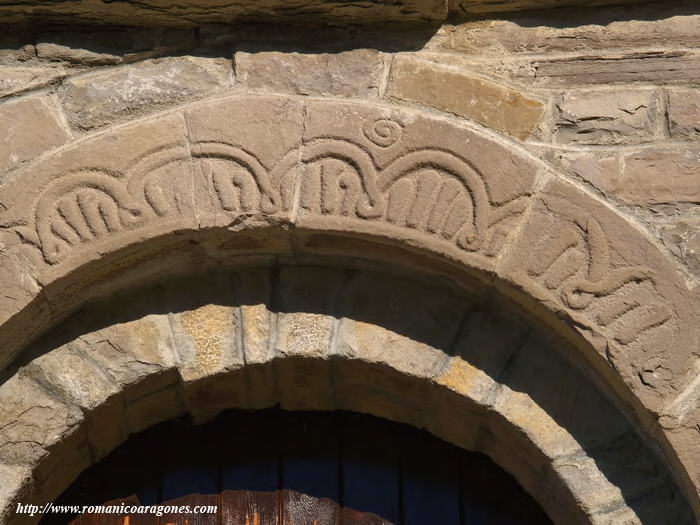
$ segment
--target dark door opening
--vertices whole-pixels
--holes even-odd
[[[162,505],[216,506],[215,512],[156,515],[149,513],[113,514],[79,513],[44,516],[42,524],[111,525],[385,525],[550,525],[544,512],[514,479],[484,455],[461,450],[417,429],[366,415],[343,412],[286,412],[275,408],[257,412],[229,411],[206,425],[195,426],[184,420],[169,421],[134,436],[102,461],[88,470],[56,501],[55,505]]]

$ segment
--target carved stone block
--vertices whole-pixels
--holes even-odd
[[[194,192],[200,224],[207,226],[236,226],[243,228],[267,215],[289,220],[291,209],[284,205],[291,200],[297,169],[303,122],[302,103],[283,97],[255,97],[251,98],[231,98],[206,104],[186,113],[192,155],[195,167]]]
[[[536,198],[536,204],[517,241],[510,249],[497,273],[507,282],[541,302],[538,306],[531,303],[531,315],[541,315],[544,306],[561,318],[569,319],[586,338],[586,332],[602,334],[608,343],[599,348],[601,360],[591,359],[603,375],[610,375],[610,367],[619,374],[650,411],[659,410],[664,400],[679,387],[698,339],[700,320],[698,310],[686,307],[693,299],[682,276],[675,267],[643,234],[632,229],[612,210],[570,184],[554,178]],[[589,351],[582,354],[592,359],[594,354]]]
[[[297,223],[306,229],[354,233],[371,232],[379,234],[390,242],[414,244],[438,251],[458,260],[469,260],[469,266],[489,270],[521,218],[536,178],[537,166],[518,152],[482,137],[445,119],[396,108],[346,102],[329,101],[308,103],[304,140],[302,181],[300,185]]]

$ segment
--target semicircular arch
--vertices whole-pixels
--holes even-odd
[[[386,104],[279,96],[236,95],[189,105],[139,122],[103,131],[60,149],[18,171],[0,187],[3,285],[7,291],[0,300],[0,334],[5,342],[0,362],[6,367],[27,344],[85,304],[133,282],[203,264],[222,265],[233,256],[264,257],[294,253],[338,254],[391,259],[397,253],[415,253],[418,268],[450,274],[457,284],[513,299],[538,323],[557,332],[572,345],[574,358],[608,389],[664,451],[688,497],[697,505],[692,429],[682,424],[693,404],[678,399],[696,395],[690,384],[696,365],[700,308],[697,297],[674,266],[635,226],[588,193],[550,172],[544,165],[507,142],[443,116]],[[389,132],[378,136],[376,126],[389,126]]]

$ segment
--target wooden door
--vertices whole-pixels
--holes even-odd
[[[108,525],[504,525],[509,524],[542,525],[550,523],[545,514],[508,474],[483,455],[463,451],[420,431],[372,417],[343,412],[323,413],[285,412],[276,409],[257,412],[232,411],[206,425],[195,427],[184,421],[168,422],[136,436],[88,471],[61,496],[55,505],[102,505],[185,506],[215,506],[215,512],[151,514],[147,513],[46,515],[43,524]]]

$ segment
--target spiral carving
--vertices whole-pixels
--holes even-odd
[[[377,120],[367,120],[363,126],[363,132],[366,138],[379,147],[387,148],[397,143],[401,138],[403,134],[403,127],[396,121],[386,118],[382,118]]]

